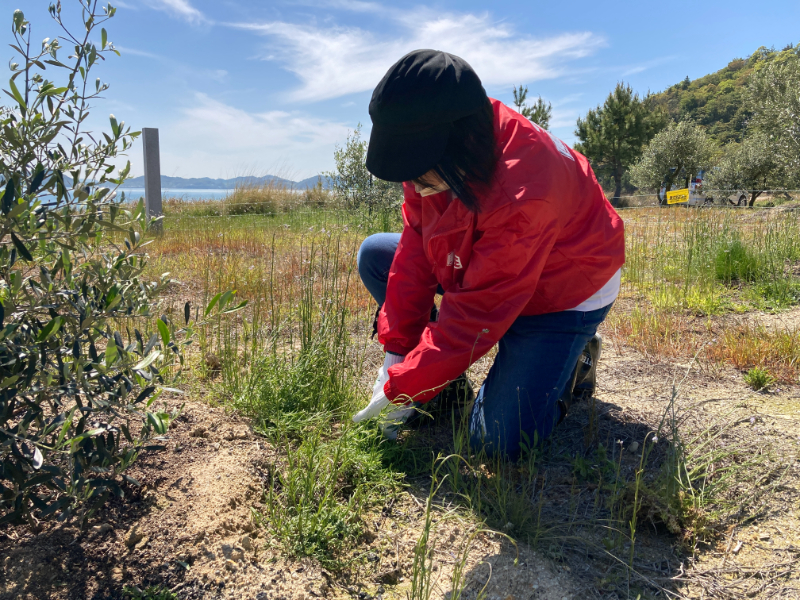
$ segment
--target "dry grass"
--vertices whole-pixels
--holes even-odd
[[[682,312],[662,310],[647,305],[624,311],[613,311],[606,323],[606,329],[615,343],[634,348],[653,362],[668,360],[678,360],[685,362],[693,358],[709,372],[722,365],[729,365],[743,372],[755,367],[767,370],[779,384],[796,384],[800,375],[800,330],[786,326],[768,327],[749,320],[726,317],[688,315]]]

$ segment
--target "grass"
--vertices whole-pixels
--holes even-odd
[[[675,411],[675,391],[667,414],[650,429],[632,428],[622,445],[610,429],[599,431],[597,406],[588,411],[584,430],[559,430],[550,441],[529,440],[518,462],[470,451],[463,413],[436,419],[449,425],[402,434],[398,444],[383,442],[374,423],[353,425],[349,418],[365,401],[375,368],[367,333],[374,305],[358,280],[354,263],[359,243],[370,233],[401,228],[397,212],[349,213],[327,205],[322,190],[316,201],[291,204],[268,200],[271,190],[248,190],[265,198],[262,208],[234,213],[233,205],[169,206],[163,234],[151,248],[153,274],[168,271],[180,282],[167,299],[167,311],[181,315],[185,299],[201,307],[219,290],[232,289],[250,305],[233,318],[204,327],[189,361],[196,377],[187,382],[249,417],[278,453],[265,469],[265,509],[253,515],[282,555],[314,558],[333,571],[350,574],[364,567],[363,550],[367,515],[391,498],[422,486],[427,490],[422,528],[411,560],[409,598],[430,598],[435,532],[445,505],[487,527],[524,542],[558,560],[591,552],[609,559],[599,590],[652,590],[637,573],[643,523],[660,523],[692,554],[709,542],[752,495],[755,478],[767,469],[768,453],[748,456],[748,447],[733,449],[726,442],[734,422],[692,423],[691,414]],[[769,328],[735,315],[755,309],[777,310],[797,303],[795,268],[800,256],[800,225],[794,213],[713,210],[645,209],[625,212],[628,243],[622,295],[606,326],[614,343],[636,349],[654,361],[675,360],[698,365],[708,373],[730,366],[750,373],[766,371],[778,382],[797,382],[800,336],[790,328]],[[460,596],[474,537],[465,541],[452,580],[453,599]]]
[[[800,260],[800,222],[795,212],[737,211],[722,209],[687,210],[683,209],[654,209],[622,213],[626,220],[627,255],[623,289],[627,297],[646,298],[653,306],[667,310],[685,310],[697,314],[709,315],[760,309],[781,309],[798,303],[798,279],[793,270]]]
[[[792,326],[767,327],[754,321],[737,319],[717,319],[707,316],[687,315],[681,311],[660,309],[652,306],[633,307],[628,313],[616,312],[611,314],[607,321],[607,328],[613,341],[624,344],[637,350],[655,362],[666,359],[690,360],[694,357],[699,367],[708,373],[714,373],[724,366],[731,366],[744,372],[754,368],[770,370],[777,383],[795,384],[800,376],[800,332]]]

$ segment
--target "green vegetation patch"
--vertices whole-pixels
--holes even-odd
[[[651,96],[654,107],[664,109],[672,120],[689,119],[705,127],[709,135],[718,142],[741,141],[749,115],[745,101],[747,89],[752,74],[773,61],[798,60],[798,46],[788,45],[781,52],[761,47],[746,59],[734,59],[725,67],[716,72],[694,80],[685,79],[662,92]]]

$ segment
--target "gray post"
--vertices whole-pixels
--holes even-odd
[[[162,216],[161,176],[160,169],[159,134],[157,128],[143,128],[142,133],[143,140],[144,158],[145,200],[146,213],[149,219]],[[159,221],[152,226],[154,231],[161,232],[163,222]]]

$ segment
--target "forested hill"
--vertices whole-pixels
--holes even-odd
[[[751,74],[767,62],[775,60],[800,60],[800,44],[788,46],[779,51],[762,47],[757,50],[748,58],[733,60],[723,69],[692,81],[687,78],[664,91],[652,96],[654,105],[665,109],[671,118],[675,120],[689,118],[706,127],[706,132],[721,144],[732,140],[740,141],[748,116],[744,104],[746,89]]]

